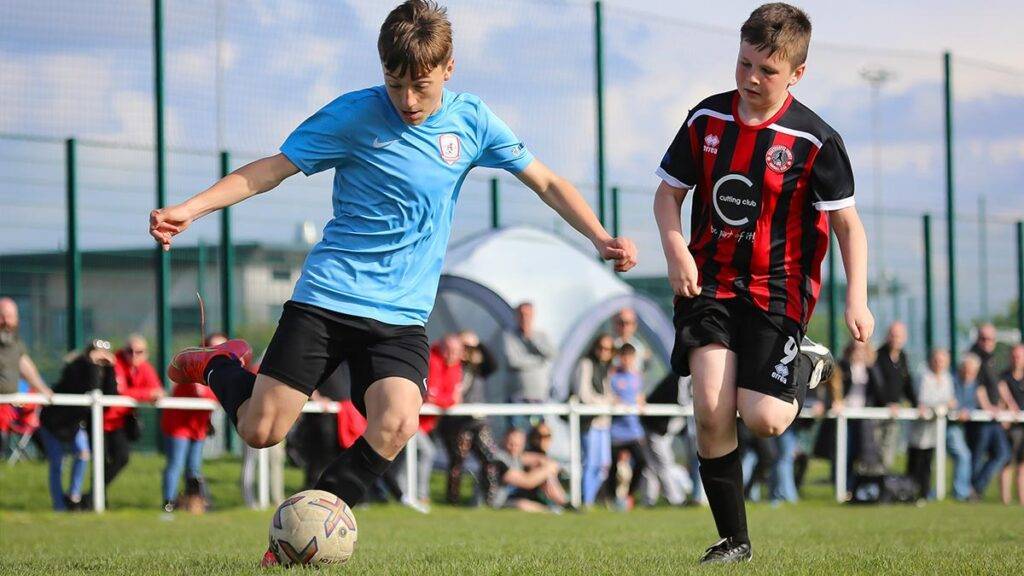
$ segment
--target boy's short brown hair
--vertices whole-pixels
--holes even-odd
[[[452,56],[453,49],[451,24],[447,17],[447,10],[432,0],[407,0],[389,13],[381,28],[378,43],[378,51],[384,69],[389,73],[400,77],[411,71],[414,78],[427,74],[436,67],[447,63]]]
[[[805,63],[812,31],[810,19],[804,11],[794,6],[783,3],[767,3],[755,9],[741,27],[741,39],[761,50],[767,50],[770,56],[776,54],[790,62],[794,68]]]

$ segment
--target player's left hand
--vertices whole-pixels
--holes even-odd
[[[624,272],[634,267],[637,263],[637,250],[633,241],[625,237],[618,237],[599,243],[597,247],[600,255],[603,260],[615,261],[615,270],[619,272]]]
[[[862,343],[870,341],[873,333],[875,321],[872,314],[866,305],[852,306],[848,305],[845,315],[846,322],[851,335],[854,339]]]

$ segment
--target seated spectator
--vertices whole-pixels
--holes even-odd
[[[908,453],[907,474],[916,481],[920,491],[918,496],[922,499],[928,498],[931,489],[932,465],[936,442],[936,411],[942,408],[952,408],[956,406],[952,376],[949,370],[950,360],[948,352],[943,349],[936,349],[931,352],[927,369],[921,376],[917,394],[918,406],[922,420],[912,421],[908,443]]]
[[[561,512],[564,507],[568,505],[568,499],[558,479],[559,466],[556,462],[541,452],[533,451],[526,452],[526,436],[520,429],[511,428],[505,433],[504,444],[504,452],[499,455],[499,476],[505,490],[505,497],[503,501],[500,496],[496,504],[529,512]],[[532,434],[541,449],[550,439],[550,430],[540,430]]]
[[[580,425],[582,445],[582,502],[584,506],[592,506],[596,500],[601,485],[605,482],[611,463],[611,437],[610,432],[611,416],[580,417]],[[610,380],[610,371],[615,352],[612,336],[603,333],[594,342],[588,355],[580,359],[575,369],[573,385],[578,402],[586,405],[610,407],[614,402],[614,394],[611,389]]]
[[[971,485],[972,463],[972,455],[968,446],[966,432],[970,417],[970,411],[978,408],[976,393],[977,389],[977,378],[980,367],[980,361],[976,355],[969,353],[963,357],[954,382],[954,388],[956,404],[956,419],[947,423],[946,447],[954,462],[952,493],[954,498],[959,501],[967,501],[974,498]]]
[[[634,502],[634,496],[642,480],[642,474],[647,465],[644,431],[638,415],[631,414],[612,417],[611,434],[614,473],[609,475],[609,482],[614,487],[607,491],[616,496],[616,506],[622,510],[632,509]],[[626,344],[619,351],[619,366],[613,370],[610,381],[616,404],[633,407],[645,405],[636,351],[632,345]]]
[[[161,412],[161,428],[167,440],[166,461],[163,477],[163,511],[172,512],[176,507],[178,483],[184,470],[186,481],[186,497],[198,503],[185,507],[191,511],[204,511],[208,503],[204,480],[201,472],[203,447],[206,438],[212,427],[211,419],[212,411],[204,410],[190,410],[166,409]],[[198,398],[216,401],[216,397],[210,388],[199,383],[175,384],[170,396],[177,398]],[[203,345],[209,347],[216,346],[228,340],[223,334],[216,333],[208,336]]]
[[[1004,505],[1010,505],[1012,501],[1013,475],[1015,470],[1017,475],[1016,480],[1019,503],[1024,507],[1024,424],[1018,422],[1006,425],[1012,456],[1002,471],[1000,487],[1001,498]],[[1003,374],[999,384],[1003,405],[1015,415],[1019,416],[1024,408],[1024,344],[1017,344],[1010,351],[1010,368]]]
[[[85,430],[90,418],[90,408],[86,406],[45,406],[40,417],[42,426],[39,431],[49,463],[49,488],[54,509],[59,511],[82,509],[85,505],[82,492],[87,465],[90,455],[88,436]],[[109,395],[117,394],[117,384],[113,366],[116,357],[111,353],[109,341],[95,340],[81,354],[75,355],[64,368],[54,391],[63,394],[87,394],[97,389]],[[62,486],[63,458],[69,453],[74,457],[69,494],[65,497]]]

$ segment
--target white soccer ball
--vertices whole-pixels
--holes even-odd
[[[321,490],[307,490],[296,494],[282,502],[275,512],[271,521],[269,536],[269,548],[282,566],[329,564],[342,564],[352,556],[357,539],[357,527],[355,517],[348,505],[337,496]]]

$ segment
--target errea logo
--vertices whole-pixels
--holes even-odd
[[[717,154],[720,142],[720,138],[714,134],[708,134],[704,139],[704,144],[703,149],[705,153],[712,154]]]

